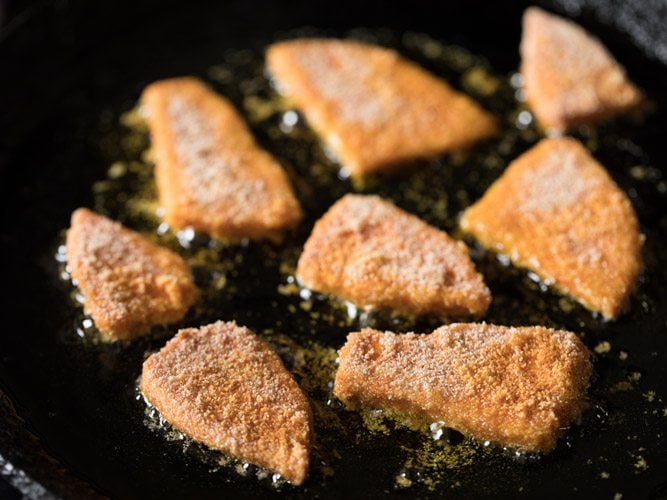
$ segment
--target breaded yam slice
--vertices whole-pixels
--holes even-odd
[[[479,440],[488,440],[504,446],[530,452],[548,452],[554,448],[561,431],[580,415],[591,372],[588,350],[573,333],[538,327],[515,328],[483,324],[463,323],[440,327],[429,335],[384,333],[369,329],[349,334],[346,344],[339,351],[340,364],[335,379],[334,394],[351,409],[367,408],[384,410],[416,428],[424,428],[430,423],[441,423]]]
[[[87,209],[81,208],[72,213],[71,226],[67,233],[66,245],[68,267],[84,298],[84,309],[93,319],[99,331],[111,340],[132,338],[145,333],[152,325],[173,323],[181,319],[199,296],[199,291],[194,284],[189,267],[180,256],[147,240],[141,235]]]
[[[419,219],[376,196],[346,195],[334,204],[316,224],[305,246],[297,267],[297,277],[302,285],[317,291],[337,295],[358,305],[392,309],[399,312],[417,315],[431,314],[444,317],[448,316],[483,315],[492,298],[480,274],[476,272],[465,245]]]
[[[640,108],[644,100],[640,91],[628,80],[624,68],[620,66],[599,40],[593,37],[575,23],[548,13],[538,7],[529,7],[523,16],[523,32],[520,50],[522,59],[520,72],[523,78],[526,99],[538,120],[544,128],[562,131],[573,126],[597,122]]]
[[[443,152],[466,147],[496,133],[496,123],[492,117],[470,98],[452,89],[447,83],[390,49],[350,40],[326,39],[300,39],[273,44],[267,51],[268,67],[280,90],[304,113],[309,123],[337,156],[346,172],[355,177],[382,170],[396,163],[417,158],[430,157]]]
[[[312,417],[308,399],[286,369],[277,354],[263,341],[247,328],[237,326],[235,322],[218,322],[196,329],[183,329],[159,351],[144,361],[140,387],[143,393],[169,423],[194,439],[237,458],[275,471],[293,484],[302,484],[307,474],[312,432]]]
[[[512,162],[505,172],[491,187],[479,201],[465,211],[460,226],[473,235],[484,245],[509,256],[516,265],[528,268],[561,291],[572,296],[590,310],[600,312],[606,318],[615,318],[621,312],[633,290],[642,265],[641,250],[644,238],[640,231],[638,220],[630,201],[601,166],[577,140],[566,138],[544,140]]]
[[[286,174],[278,163],[257,145],[244,121],[231,103],[194,78],[178,78],[156,82],[146,88],[141,99],[149,125],[156,162],[156,179],[165,220],[175,228],[191,227],[215,237],[235,241],[245,238],[278,238],[282,232],[297,225],[302,217],[302,212]]]

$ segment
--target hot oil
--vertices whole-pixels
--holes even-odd
[[[253,329],[275,348],[313,402],[316,436],[310,481],[325,485],[336,478],[336,469],[351,455],[383,450],[393,469],[393,483],[386,488],[443,490],[476,481],[481,491],[502,484],[504,477],[519,469],[523,474],[567,457],[573,446],[613,427],[621,433],[626,417],[623,405],[632,400],[659,423],[667,413],[660,395],[645,386],[632,368],[632,347],[616,344],[614,325],[601,320],[570,299],[556,294],[532,274],[512,267],[504,257],[488,252],[459,232],[457,220],[462,210],[479,198],[510,162],[542,137],[523,101],[519,75],[497,75],[486,61],[462,48],[441,43],[425,35],[409,33],[399,37],[389,31],[356,30],[350,36],[393,47],[472,96],[500,119],[503,135],[466,151],[408,165],[403,172],[370,178],[362,184],[352,184],[306,124],[304,118],[275,92],[266,76],[261,52],[227,50],[221,62],[205,69],[201,77],[213,88],[231,100],[248,120],[259,143],[280,160],[289,175],[306,212],[306,220],[280,244],[246,241],[234,245],[210,239],[187,228],[176,233],[160,219],[148,134],[138,107],[120,114],[118,126],[107,126],[100,147],[110,162],[107,177],[93,185],[94,208],[180,253],[192,267],[198,285],[204,291],[202,300],[180,324],[155,330],[159,334],[125,347],[151,353],[180,327],[205,324],[219,319],[234,320]],[[338,354],[347,333],[365,327],[398,331],[429,332],[442,323],[360,309],[343,301],[298,288],[294,275],[298,255],[314,223],[337,198],[349,192],[376,193],[465,241],[495,298],[484,321],[507,325],[542,325],[575,331],[595,354],[597,375],[590,390],[591,407],[561,441],[557,451],[545,457],[526,456],[467,439],[433,422],[423,433],[407,430],[406,423],[376,410],[349,412],[331,395]],[[652,190],[664,200],[666,183],[638,145],[625,138],[626,125],[612,125],[602,129],[582,129],[575,134],[598,156],[615,160],[611,173],[628,193]],[[658,271],[659,258],[654,253],[659,237],[647,229],[647,269],[625,320],[629,322],[651,312],[660,280],[646,277]],[[191,458],[219,464],[221,455],[179,438],[198,451]],[[641,469],[647,466],[639,446],[636,453],[614,467]],[[167,437],[178,436],[148,409],[147,424]],[[591,458],[590,467],[608,475],[606,462]],[[247,472],[247,466],[232,461],[221,469]],[[136,414],[143,415],[144,405],[139,401]],[[309,32],[295,32],[288,36],[313,35]],[[82,315],[81,324],[91,322]]]

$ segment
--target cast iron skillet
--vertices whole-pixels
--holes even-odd
[[[275,494],[269,483],[223,471],[211,472],[211,461],[195,458],[144,425],[133,387],[141,365],[142,350],[86,345],[71,334],[78,314],[55,278],[53,254],[73,208],[92,205],[91,184],[103,177],[109,161],[101,152],[99,129],[105,113],[128,110],[146,84],[162,77],[198,73],[218,61],[225,48],[260,48],[279,32],[310,25],[337,35],[359,26],[419,31],[487,57],[496,73],[507,74],[517,68],[522,2],[459,2],[443,7],[437,2],[422,2],[419,6],[339,1],[322,3],[208,2],[112,2],[38,2],[32,12],[16,20],[0,44],[0,197],[2,220],[3,331],[0,337],[0,453],[6,474],[9,462],[22,472],[10,475],[13,483],[32,496],[53,495],[68,497],[209,497]],[[584,338],[589,348],[599,348],[587,428],[572,435],[551,457],[536,462],[496,453],[454,470],[431,490],[418,481],[404,492],[394,484],[408,453],[395,445],[394,438],[411,444],[425,438],[400,430],[390,436],[340,443],[342,459],[333,459],[334,477],[322,478],[320,472],[300,489],[284,486],[279,493],[300,497],[370,497],[393,494],[464,497],[489,496],[585,496],[662,499],[667,495],[666,414],[667,309],[665,185],[662,176],[667,157],[664,143],[667,69],[648,57],[625,37],[583,16],[580,21],[601,37],[658,106],[642,125],[600,129],[612,141],[625,137],[633,143],[600,151],[600,157],[620,185],[631,195],[647,238],[647,269],[629,314],[608,325],[589,318],[583,328],[568,323],[567,315],[554,313],[553,323],[591,332]],[[259,292],[263,286],[275,287],[280,279],[249,272],[244,278],[257,285],[231,299],[227,317],[258,330],[274,325],[276,319],[253,314],[268,297]],[[511,285],[519,301],[530,301],[538,292],[523,281]],[[491,314],[512,322],[512,305],[499,304]],[[323,340],[334,347],[342,344],[343,335]],[[493,291],[508,285],[501,280],[490,283]],[[307,225],[327,206],[314,208]],[[634,162],[651,168],[632,170]],[[146,347],[158,349],[164,338]]]

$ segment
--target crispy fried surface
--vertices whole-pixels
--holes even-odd
[[[302,285],[321,292],[335,294],[362,306],[377,306],[415,315],[432,314],[442,316],[481,315],[486,311],[492,297],[480,274],[476,272],[464,244],[456,241],[443,232],[376,196],[346,195],[334,204],[316,224],[298,262],[297,276]]]
[[[183,329],[159,351],[144,362],[141,380],[141,391],[169,423],[194,439],[237,458],[275,471],[294,484],[302,484],[307,474],[312,431],[312,418],[308,400],[272,349],[247,328],[238,326],[233,322],[218,322],[196,329]]]
[[[523,34],[520,49],[522,61],[520,70],[523,78],[526,99],[539,121],[545,128],[562,131],[574,125],[598,122],[640,108],[644,100],[640,91],[628,80],[624,68],[620,66],[599,40],[591,36],[575,23],[548,13],[536,7],[526,9],[523,20]]]
[[[615,318],[621,312],[633,290],[642,265],[641,250],[643,239],[636,215],[630,201],[609,176],[605,170],[578,141],[564,138],[544,140],[514,161],[478,202],[471,206],[464,214],[461,221],[462,228],[473,235],[484,245],[510,257],[515,264],[532,270],[547,282],[576,299],[591,310],[600,312],[607,318]]]
[[[89,210],[81,208],[73,213],[66,243],[68,263],[71,273],[85,299],[85,311],[90,314],[99,330],[110,339],[128,339],[145,333],[153,325],[170,323],[180,320],[198,297],[199,293],[193,282],[189,267],[180,256],[147,240],[139,234]]]
[[[573,333],[537,327],[514,328],[482,324],[455,324],[441,327],[428,335],[384,333],[369,329],[349,334],[347,341],[339,352],[340,362],[333,393],[353,410],[360,407],[381,408],[406,417],[417,426],[439,421],[472,437],[531,452],[547,452],[554,448],[561,429],[569,425],[580,413],[591,371],[588,351]]]
[[[442,152],[466,147],[495,133],[497,128],[494,119],[470,98],[454,90],[443,80],[437,78],[412,62],[406,60],[393,50],[349,40],[323,39],[301,39],[273,44],[267,51],[268,67],[280,90],[286,94],[305,115],[309,123],[338,157],[346,171],[355,177],[382,170],[396,163],[416,158],[430,157]]]
[[[295,227],[302,218],[301,208],[293,193],[288,177],[278,163],[257,145],[242,118],[230,103],[193,78],[177,78],[153,83],[146,88],[141,99],[146,113],[156,160],[156,179],[165,219],[172,226],[178,228],[189,226],[214,236],[234,241],[244,238],[276,238],[285,230]]]

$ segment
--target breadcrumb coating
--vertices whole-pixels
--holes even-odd
[[[183,329],[159,351],[144,362],[140,387],[147,400],[155,406],[169,423],[195,440],[240,459],[273,470],[292,483],[301,485],[307,474],[312,435],[312,417],[309,401],[276,354],[268,345],[247,328],[238,326],[233,322],[220,321],[195,329]]]
[[[257,145],[246,124],[230,102],[207,88],[203,83],[194,78],[176,78],[155,82],[146,88],[142,97],[142,108],[147,118],[156,160],[156,179],[165,220],[172,226],[179,229],[189,226],[215,237],[236,241],[246,238],[259,239],[265,238],[278,239],[283,232],[296,226],[304,215],[294,194],[287,175],[275,159]]]
[[[536,7],[530,7],[525,12],[523,19],[523,33],[520,48],[522,61],[520,71],[523,79],[526,100],[543,128],[562,131],[577,125],[599,122],[643,107],[644,96],[628,79],[625,71],[602,44],[574,22],[567,20]]]
[[[641,249],[644,241],[635,212],[629,199],[619,188],[604,169],[577,140],[565,138],[543,140],[511,163],[504,173],[477,202],[464,212],[460,226],[486,246],[509,256],[516,265],[532,270],[546,282],[577,300],[590,310],[600,312],[607,319],[616,318],[626,306],[642,267]]]
[[[500,445],[530,452],[547,452],[553,449],[561,432],[580,414],[591,372],[589,353],[576,335],[565,331],[556,331],[541,327],[509,327],[469,323],[442,326],[430,334],[397,334],[367,329],[349,334],[346,344],[339,351],[340,362],[334,385],[334,394],[351,409],[366,407],[384,409],[407,420],[412,426],[419,427],[438,422],[481,441],[488,440]]]
[[[328,39],[299,39],[272,44],[267,51],[267,65],[279,88],[305,115],[309,123],[340,160],[345,171],[356,177],[387,169],[398,163],[417,158],[428,158],[447,151],[464,148],[497,132],[495,119],[470,98],[452,89],[447,83],[390,49],[350,40]]]
[[[147,240],[141,235],[87,209],[81,208],[72,213],[71,226],[67,233],[67,260],[71,275],[83,295],[85,311],[91,315],[99,331],[111,340],[134,338],[147,332],[151,326],[179,321],[199,296],[199,291],[194,284],[189,267],[180,256]]]
[[[491,300],[491,295],[480,274],[476,272],[465,245],[379,197],[348,194],[336,202],[316,224],[305,246],[297,267],[297,277],[302,285],[317,291],[338,295],[359,305],[392,309],[399,312],[417,315],[432,314],[439,316],[478,316],[485,312]]]

